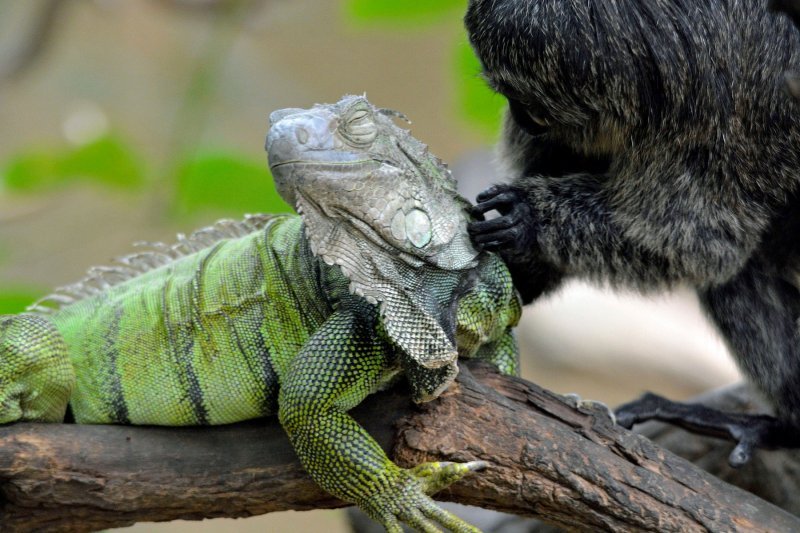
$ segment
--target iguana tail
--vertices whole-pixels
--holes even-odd
[[[75,372],[69,359],[66,343],[53,324],[46,318],[31,314],[0,315],[0,424],[21,420],[59,422],[63,419],[70,396],[75,385]]]

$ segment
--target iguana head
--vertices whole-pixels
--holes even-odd
[[[465,231],[467,216],[464,210],[465,201],[458,196],[451,173],[424,145],[393,122],[398,113],[374,107],[364,97],[346,96],[336,104],[316,105],[310,109],[282,109],[270,115],[270,130],[266,143],[270,165],[279,194],[304,216],[310,231],[309,238],[319,246],[323,244],[319,226],[329,230],[337,226],[342,230],[359,234],[376,246],[387,250],[412,264],[427,263],[449,269],[462,269],[473,265],[477,253],[471,245]],[[317,253],[325,254],[326,250],[321,248]]]
[[[395,124],[396,112],[376,108],[363,97],[347,96],[335,104],[317,105],[309,109],[284,109],[272,113],[266,145],[270,166],[278,191],[303,217],[312,251],[330,265],[338,265],[351,282],[351,290],[371,302],[380,304],[387,332],[412,360],[443,375],[454,376],[457,353],[451,331],[446,331],[453,320],[445,315],[453,309],[445,309],[426,293],[434,289],[419,281],[432,271],[464,271],[476,266],[478,253],[471,245],[466,229],[468,215],[465,210],[467,202],[457,194],[454,180],[444,164],[429,152],[426,146]]]

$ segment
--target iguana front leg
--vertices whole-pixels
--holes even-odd
[[[62,422],[70,397],[75,386],[75,371],[69,358],[66,343],[54,325],[46,318],[31,314],[25,313],[18,315],[0,315],[0,424],[21,421]]]
[[[355,309],[339,309],[319,328],[292,362],[282,381],[279,397],[279,417],[301,461],[312,477],[325,490],[346,501],[356,504],[391,532],[402,532],[401,521],[421,531],[437,531],[435,521],[455,532],[474,532],[478,530],[439,507],[428,495],[444,488],[470,471],[482,467],[482,463],[427,463],[408,470],[402,469],[393,463],[369,434],[348,415],[347,411],[359,403],[377,387],[388,371],[390,348],[377,334],[375,328],[377,310],[372,306],[362,305]]]

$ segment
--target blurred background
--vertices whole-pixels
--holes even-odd
[[[467,0],[77,0],[0,0],[0,313],[17,312],[55,286],[78,280],[89,265],[108,264],[110,258],[130,251],[134,240],[171,240],[176,232],[188,232],[222,217],[239,218],[245,213],[289,211],[274,191],[263,150],[268,115],[273,109],[336,101],[346,93],[366,94],[374,104],[403,111],[412,121],[412,132],[450,165],[468,199],[501,176],[494,170],[492,153],[504,102],[486,89],[460,23]],[[648,389],[679,399],[737,380],[736,371],[689,290],[644,297],[573,283],[548,299],[526,309],[519,331],[524,377],[554,390],[617,404]],[[348,531],[342,511],[279,513],[250,519],[137,525],[131,531]]]

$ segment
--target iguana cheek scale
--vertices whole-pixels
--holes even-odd
[[[485,463],[450,464],[428,463],[409,470],[398,468],[347,412],[367,396],[404,376],[417,402],[433,399],[455,379],[458,357],[479,357],[496,363],[504,372],[517,373],[517,349],[511,330],[519,318],[520,304],[505,266],[496,256],[477,253],[468,242],[465,206],[447,169],[418,141],[392,122],[393,112],[377,109],[360,97],[346,97],[336,104],[274,112],[267,146],[278,191],[297,208],[300,215],[250,216],[241,222],[221,221],[171,245],[155,244],[147,251],[120,258],[116,267],[92,269],[83,281],[59,289],[21,315],[0,317],[0,423],[22,420],[61,421],[69,404],[77,422],[173,425],[225,424],[276,413],[305,468],[324,489],[344,500],[358,505],[390,531],[401,531],[400,522],[428,531],[434,521],[456,532],[475,529],[439,508],[428,496]]]

